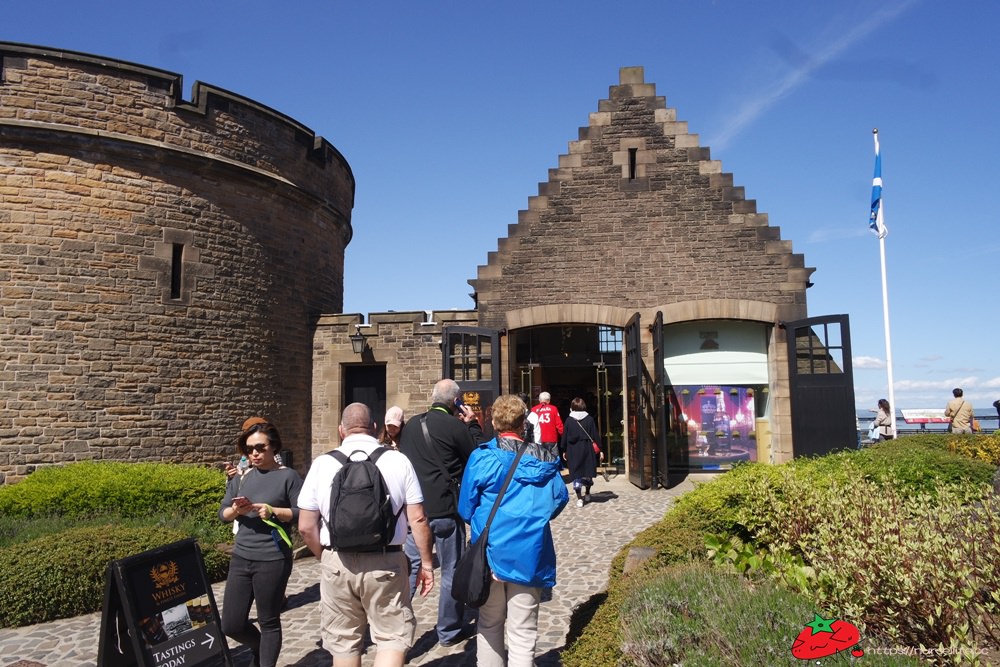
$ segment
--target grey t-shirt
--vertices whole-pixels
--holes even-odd
[[[298,497],[303,481],[296,471],[290,468],[283,467],[268,471],[252,468],[242,476],[238,475],[229,480],[219,513],[221,520],[223,510],[232,505],[233,497],[244,496],[253,503],[267,503],[273,507],[292,508],[292,521],[286,524],[278,520],[290,537],[292,526],[298,524]],[[291,558],[291,552],[273,527],[265,523],[255,511],[238,518],[239,528],[236,537],[233,553],[248,560],[266,561]]]

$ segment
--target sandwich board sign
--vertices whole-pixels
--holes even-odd
[[[211,587],[208,583],[200,550],[195,539],[187,539],[111,562],[107,568],[99,645],[98,664],[102,667],[232,667],[228,645],[220,629],[221,623]]]

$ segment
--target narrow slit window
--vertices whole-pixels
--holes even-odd
[[[181,299],[181,294],[183,259],[184,244],[173,243],[172,248],[171,275],[170,294],[170,299]]]
[[[628,180],[635,180],[637,177],[637,148],[628,148],[629,172]]]

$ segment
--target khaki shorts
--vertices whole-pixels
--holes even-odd
[[[416,629],[416,622],[410,601],[408,560],[403,552],[381,552],[359,553],[324,550],[322,558],[322,572],[320,586],[321,633],[324,647],[336,658],[360,656],[364,650],[364,630],[367,625],[377,650],[397,650],[405,652],[413,645]]]

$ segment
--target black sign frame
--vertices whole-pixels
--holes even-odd
[[[110,562],[107,569],[97,665],[104,667],[233,667],[227,641],[221,631],[221,621],[211,586],[207,579],[201,552],[196,540],[190,538]]]

